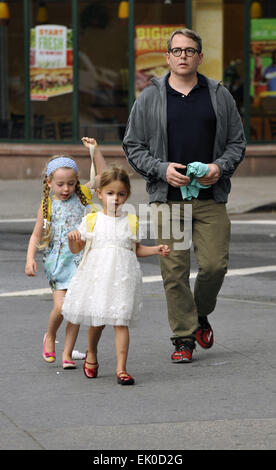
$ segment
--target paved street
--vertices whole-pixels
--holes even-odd
[[[140,259],[143,272],[144,308],[139,326],[132,330],[128,369],[137,378],[135,387],[120,387],[116,382],[114,336],[112,327],[106,328],[99,348],[99,376],[96,380],[88,381],[82,371],[82,361],[78,361],[78,369],[66,372],[60,367],[64,336],[64,325],[59,331],[56,345],[57,361],[50,365],[43,361],[41,353],[43,334],[46,330],[52,300],[39,256],[39,272],[35,279],[24,276],[26,249],[40,197],[40,181],[2,181],[0,189],[0,263],[1,362],[0,449],[51,450],[120,450],[124,449],[185,450],[254,449],[267,450],[276,448],[276,389],[275,366],[276,345],[275,338],[276,316],[276,265],[275,246],[276,242],[275,179],[268,177],[257,179],[233,178],[233,191],[228,206],[232,222],[232,238],[229,271],[219,297],[216,310],[210,318],[215,334],[215,343],[212,349],[205,351],[198,346],[192,364],[170,364],[172,348],[169,339],[170,333],[167,320],[166,305],[157,258]],[[147,202],[143,181],[135,178],[131,203]],[[84,352],[87,344],[87,329],[81,326],[76,348]],[[193,286],[196,270],[196,264],[193,255],[191,282]],[[269,206],[265,210],[259,211],[262,206]]]

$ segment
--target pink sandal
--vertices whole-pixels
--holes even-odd
[[[42,354],[43,358],[46,362],[51,363],[55,362],[56,358],[56,353],[54,352],[50,352],[50,353],[45,351],[45,346],[47,335],[47,333],[45,333],[43,341],[43,347]]]
[[[63,369],[75,369],[76,367],[76,363],[73,361],[63,360],[62,363]]]

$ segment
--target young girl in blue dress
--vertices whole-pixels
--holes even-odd
[[[36,223],[29,242],[25,269],[25,273],[29,276],[35,276],[37,269],[35,258],[37,249],[44,249],[43,263],[46,275],[53,293],[53,308],[50,314],[47,333],[44,334],[42,353],[45,362],[51,363],[56,360],[55,345],[56,333],[63,320],[61,313],[63,300],[69,283],[82,257],[82,253],[72,254],[68,246],[68,233],[76,228],[80,223],[86,211],[96,209],[91,204],[92,195],[90,189],[90,181],[83,186],[79,184],[78,167],[72,157],[65,155],[58,155],[50,158],[45,172],[43,184],[43,198],[42,203],[37,213]],[[64,369],[75,368],[75,363],[72,359],[72,351],[77,338],[79,327],[68,322],[66,326],[65,342],[62,360]],[[95,140],[86,137],[81,140],[88,149],[91,145],[95,145],[94,159],[97,173],[101,172],[105,167],[104,159]]]
[[[77,254],[86,246],[82,262],[72,279],[64,300],[62,313],[64,318],[76,325],[81,324],[89,326],[88,335],[88,349],[83,368],[86,378],[95,378],[98,372],[97,347],[104,325],[110,325],[114,326],[117,363],[117,382],[122,385],[134,385],[134,378],[126,371],[126,366],[129,344],[129,327],[138,319],[141,308],[141,291],[142,275],[137,256],[145,256],[156,255],[169,256],[169,249],[167,245],[145,246],[140,244],[137,237],[138,220],[135,214],[127,214],[122,211],[122,206],[130,196],[130,181],[127,173],[123,168],[116,167],[106,170],[101,174],[98,195],[103,204],[103,211],[88,215],[84,217],[78,229],[69,233],[69,246],[73,253]]]

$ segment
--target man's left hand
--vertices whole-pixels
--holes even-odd
[[[197,178],[197,181],[202,184],[205,185],[212,185],[216,183],[220,177],[220,169],[218,165],[214,163],[210,163],[212,164],[208,164],[209,170],[209,172],[205,175],[203,177]]]

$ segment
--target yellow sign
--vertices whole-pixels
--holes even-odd
[[[183,25],[136,25],[136,32],[135,55],[135,80],[136,96],[147,86],[151,83],[151,77],[162,77],[168,70],[168,65],[166,60],[167,42],[172,32],[184,27]]]
[[[72,31],[61,25],[40,25],[31,30],[30,69],[30,99],[34,101],[46,101],[49,97],[58,96],[62,94],[71,93],[73,90],[72,43]]]

